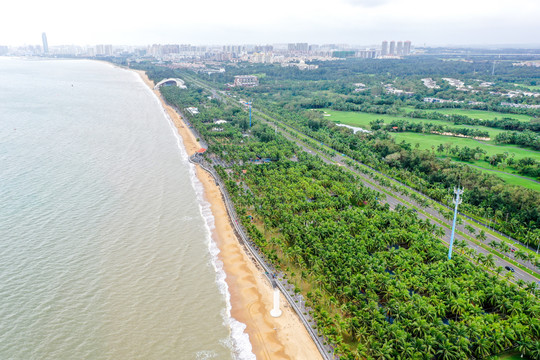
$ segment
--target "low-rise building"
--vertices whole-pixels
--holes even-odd
[[[199,114],[199,112],[198,108],[194,107],[190,107],[186,108],[187,111],[193,115]]]
[[[234,77],[234,86],[258,86],[259,82],[257,77],[253,75],[239,75]]]
[[[429,103],[464,103],[464,101],[451,100],[436,98],[430,97],[426,97],[422,99],[424,100],[422,101]]]
[[[540,109],[540,105],[519,104],[510,103],[506,102],[501,102],[501,106],[513,107],[517,108],[536,109]]]
[[[425,78],[421,79],[424,84],[427,88],[434,89],[438,89],[440,88],[432,78]]]

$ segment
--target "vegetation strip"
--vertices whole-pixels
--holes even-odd
[[[538,306],[536,298],[522,289],[499,280],[457,253],[451,262],[446,259],[446,249],[433,234],[436,226],[418,219],[413,212],[403,209],[391,211],[378,203],[373,192],[361,186],[343,169],[325,164],[315,158],[304,155],[271,128],[255,123],[247,137],[243,136],[246,117],[244,112],[234,112],[232,106],[209,103],[201,93],[195,103],[201,104],[197,118],[190,117],[190,122],[208,142],[208,153],[204,156],[217,167],[234,202],[243,224],[253,241],[277,267],[297,281],[297,291],[304,292],[317,320],[319,330],[329,338],[342,358],[381,357],[395,358],[399,354],[428,358],[437,356],[446,358],[483,357],[510,348],[520,348],[523,353],[533,355],[538,336]],[[184,96],[194,96],[194,92],[176,93],[176,89],[164,89],[164,95],[181,109],[194,102]],[[212,120],[217,117],[230,119],[231,123],[222,125],[219,132]],[[302,270],[300,274],[288,273],[286,264],[295,264],[294,268]]]

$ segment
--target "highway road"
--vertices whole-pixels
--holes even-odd
[[[329,159],[327,155],[316,150],[303,143],[297,138],[291,136],[282,130],[282,134],[291,141],[295,142],[305,151],[313,155],[319,155],[326,163],[333,164],[339,164],[344,167],[355,173],[362,182],[365,187],[381,192],[381,185],[377,186],[373,185],[374,180],[370,178],[366,175],[356,170],[349,167],[343,160],[341,156],[334,157],[333,159]],[[393,210],[398,204],[407,207],[412,203],[423,211],[416,213],[420,219],[429,219],[432,223],[435,218],[451,227],[451,222],[443,218],[436,210],[429,208],[425,208],[418,204],[414,200],[400,194],[399,197],[386,194],[386,201]],[[535,277],[504,260],[494,254],[495,266],[509,266],[515,269],[514,278],[515,282],[520,279],[527,282],[534,281],[538,281]],[[469,247],[473,248],[477,252],[486,255],[492,253],[456,232],[455,240],[464,240]],[[440,239],[448,245],[449,245],[451,233],[451,229],[444,226],[440,226],[444,231],[444,236]],[[497,240],[494,236],[487,234],[486,244],[493,240]],[[463,232],[465,231],[464,227],[466,223],[455,227],[459,229]],[[271,123],[265,119],[259,118],[262,122]],[[384,190],[391,191],[389,188]]]
[[[399,204],[406,207],[411,207],[411,205],[419,209],[418,213],[418,217],[422,219],[427,219],[438,224],[444,231],[441,240],[448,245],[450,241],[450,233],[451,221],[446,219],[435,209],[431,207],[425,207],[410,197],[401,194],[397,194],[391,189],[382,185],[370,176],[349,167],[345,162],[345,156],[336,156],[331,158],[326,154],[310,146],[306,141],[312,138],[288,125],[272,118],[273,122],[257,115],[265,114],[252,106],[252,113],[254,118],[275,128],[290,141],[294,142],[305,151],[313,155],[317,155],[327,163],[332,164],[338,164],[346,168],[355,173],[364,186],[385,194],[387,202],[392,209]],[[510,259],[517,262],[538,274],[538,269],[528,262],[509,257],[505,255],[494,254],[463,235],[467,233],[465,226],[469,225],[476,229],[476,233],[479,233],[481,229],[475,222],[463,218],[463,223],[456,226],[455,240],[464,240],[468,246],[477,252],[486,255],[493,254],[496,269],[500,265],[503,269],[508,266],[514,269],[513,278],[513,282],[520,280],[538,283],[538,278],[521,269],[508,261]],[[239,100],[234,98],[222,91],[217,90],[196,78],[190,78],[190,80],[211,92],[214,97],[219,98],[232,104],[239,104]],[[492,241],[500,241],[502,240],[486,231],[486,239],[482,243],[489,248],[488,243]],[[286,131],[280,127],[285,127],[290,131],[296,134],[297,138],[292,136]],[[420,196],[426,198],[426,196],[412,189],[407,186],[408,190],[416,192]],[[327,146],[321,145],[329,150],[334,150]],[[502,276],[508,271],[504,270]],[[280,125],[276,127],[276,123]]]

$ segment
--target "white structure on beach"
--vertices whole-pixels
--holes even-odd
[[[187,88],[183,80],[178,78],[168,78],[170,79],[165,79],[157,83],[154,87],[154,89],[158,89],[160,86],[165,85],[169,85],[176,84],[176,86],[182,89],[186,89]]]
[[[278,288],[276,287],[274,288],[273,301],[274,301],[273,308],[270,312],[271,316],[274,317],[278,317],[282,315],[282,312],[279,307],[280,299],[280,292]]]

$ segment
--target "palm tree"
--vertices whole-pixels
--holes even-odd
[[[441,153],[444,152],[444,146],[441,142],[437,148],[437,152]]]
[[[513,301],[512,303],[511,301],[507,309],[509,314],[514,315],[519,314],[517,313],[522,313],[522,304],[518,301]]]
[[[359,342],[356,348],[356,352],[355,354],[357,359],[363,359],[368,357],[368,349],[367,345],[361,342]]]
[[[386,360],[386,359],[390,360],[395,358],[393,349],[391,345],[387,342],[380,344],[380,342],[374,340],[373,344],[374,344],[372,348],[371,347],[371,352],[373,356],[374,359]]]
[[[531,342],[533,343],[528,347],[527,351],[528,349],[527,355],[532,359],[540,359],[540,341],[536,340],[538,341]]]
[[[516,259],[520,259],[525,260],[529,257],[528,256],[525,252],[521,250],[517,250],[514,254]]]
[[[461,251],[462,254],[463,252],[463,251],[467,246],[467,244],[465,240],[461,241],[458,240],[457,242],[456,240],[455,247]]]
[[[490,343],[489,339],[485,338],[482,337],[476,341],[476,345],[473,349],[473,354],[478,358],[484,358],[490,355],[490,349],[492,348],[492,344]]]
[[[492,255],[491,253],[486,256],[486,261],[485,259],[484,265],[491,268],[495,266],[495,262],[493,254]]]
[[[435,350],[434,346],[436,342],[435,338],[430,335],[428,335],[424,337],[424,341],[423,352],[427,359],[428,358],[432,358],[436,351]]]
[[[476,258],[476,263],[478,264],[482,263],[480,264],[485,264],[486,260],[486,256],[482,253],[478,253],[477,257]]]
[[[513,345],[513,341],[515,338],[515,332],[508,326],[507,326],[502,330],[503,342],[503,346],[504,348],[508,348],[512,346]]]
[[[439,343],[439,348],[436,353],[437,358],[445,360],[461,359],[460,353],[461,353],[459,348],[447,338],[446,338],[443,343]]]
[[[436,229],[434,231],[434,235],[438,237],[440,237],[444,236],[445,232],[443,228],[441,227],[436,227]]]
[[[479,234],[476,237],[476,239],[482,242],[486,240],[487,239],[486,234],[484,230],[481,230]]]
[[[459,336],[457,341],[456,343],[456,347],[459,349],[460,353],[465,355],[466,358],[470,357],[470,340],[465,336]]]
[[[508,281],[513,278],[514,278],[514,273],[509,271],[505,274],[505,277]]]
[[[518,340],[517,343],[517,348],[520,353],[522,358],[525,355],[527,355],[531,348],[529,340],[528,339],[526,340]]]
[[[467,224],[466,226],[465,224],[465,229],[471,233],[473,236],[476,232],[475,228],[474,228],[471,226]]]

